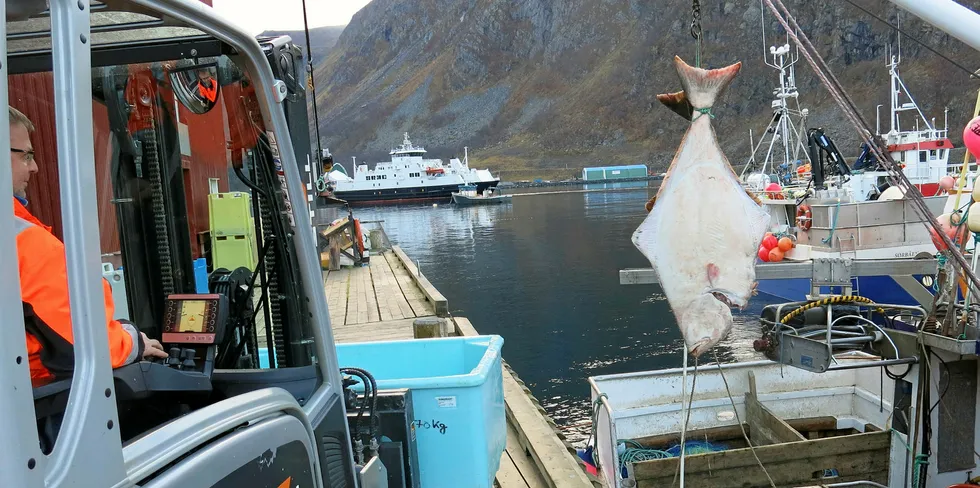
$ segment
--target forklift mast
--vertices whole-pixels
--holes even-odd
[[[358,485],[339,370],[305,187],[305,168],[312,166],[302,53],[287,37],[257,40],[220,17],[198,0],[50,0],[49,10],[30,0],[8,0],[4,6],[0,94],[12,104],[10,76],[52,72],[55,141],[32,141],[55,146],[63,227],[74,342],[74,369],[71,375],[40,386],[32,383],[21,318],[16,313],[0,331],[0,432],[0,485],[29,488],[63,486],[121,487],[248,486],[354,487]],[[230,175],[250,193],[259,260],[255,268],[211,269],[208,294],[195,294],[192,263],[191,206],[186,199],[188,161],[181,155],[181,112],[221,122],[221,117],[208,113],[218,89],[234,89],[235,114],[249,133],[236,135],[226,125],[220,148],[236,139],[245,146],[227,152]],[[149,337],[159,339],[172,354],[167,360],[145,360],[111,369],[100,263],[100,217],[97,193],[95,109],[107,119],[112,197],[132,318]],[[19,269],[12,199],[0,198],[0,266],[7,270]],[[9,272],[0,285],[0,308],[20,311],[18,274]],[[269,368],[259,368],[255,342],[259,322],[252,313],[262,308],[269,346]],[[0,124],[0,154],[10,154],[10,125]],[[0,163],[0,189],[12,186],[11,163]],[[104,42],[107,35],[122,32],[134,39],[126,42]],[[193,310],[200,310],[201,328],[186,327]],[[161,30],[183,33],[179,38],[158,35]],[[185,99],[196,88],[200,98]]]

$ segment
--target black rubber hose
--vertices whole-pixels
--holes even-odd
[[[370,378],[369,375],[365,375],[363,371],[356,368],[340,368],[341,373],[357,376],[361,381],[365,388],[364,399],[359,407],[355,425],[356,435],[359,436],[361,431],[361,421],[365,409],[367,405],[373,378]],[[372,410],[371,414],[373,414],[373,406]]]
[[[378,438],[376,428],[374,421],[374,417],[376,412],[377,400],[377,392],[378,392],[376,380],[369,372],[363,369],[350,367],[345,369],[365,375],[369,380],[371,384],[371,388],[372,392],[371,397],[371,406],[369,414],[370,424],[370,429],[371,437]],[[367,391],[365,391],[365,401],[367,398]]]

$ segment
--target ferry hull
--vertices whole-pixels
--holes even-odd
[[[338,191],[334,193],[335,197],[346,201],[352,205],[388,205],[426,201],[451,201],[452,193],[459,190],[458,184],[436,186],[393,188],[347,191]],[[476,183],[478,193],[489,188],[498,186],[499,180]]]

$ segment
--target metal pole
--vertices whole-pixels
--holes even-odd
[[[44,486],[45,457],[41,453],[34,414],[28,357],[23,331],[23,315],[8,312],[5,325],[0,328],[0,422],[0,431],[5,432],[5,439],[0,444],[0,485],[30,488],[39,488]],[[18,266],[12,199],[7,199],[8,191],[12,186],[9,134],[9,123],[2,123],[0,129],[0,183],[5,194],[0,200],[0,269],[17,270]],[[21,307],[19,274],[8,271],[6,279],[0,281],[0,310],[15,311]],[[0,95],[6,104],[8,98],[6,32],[6,21],[0,28]],[[0,13],[7,14],[7,4],[0,5]]]
[[[80,483],[92,486],[114,486],[125,478],[118,418],[108,342],[107,321],[99,262],[100,248],[92,119],[91,87],[90,16],[88,3],[68,0],[51,1],[52,52],[58,163],[67,273],[75,356],[74,374],[65,417],[46,474],[47,486],[63,486]]]
[[[882,360],[860,363],[841,364],[831,365],[827,370],[829,371],[868,368],[873,367],[881,367],[894,365],[913,364],[917,364],[919,361],[917,357],[912,357],[908,358],[904,358]]]

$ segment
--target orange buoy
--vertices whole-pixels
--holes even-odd
[[[788,237],[783,237],[778,240],[778,249],[784,253],[792,249],[794,245],[793,241]]]
[[[769,253],[769,262],[778,262],[782,261],[784,257],[784,253],[778,247],[770,250]]]

